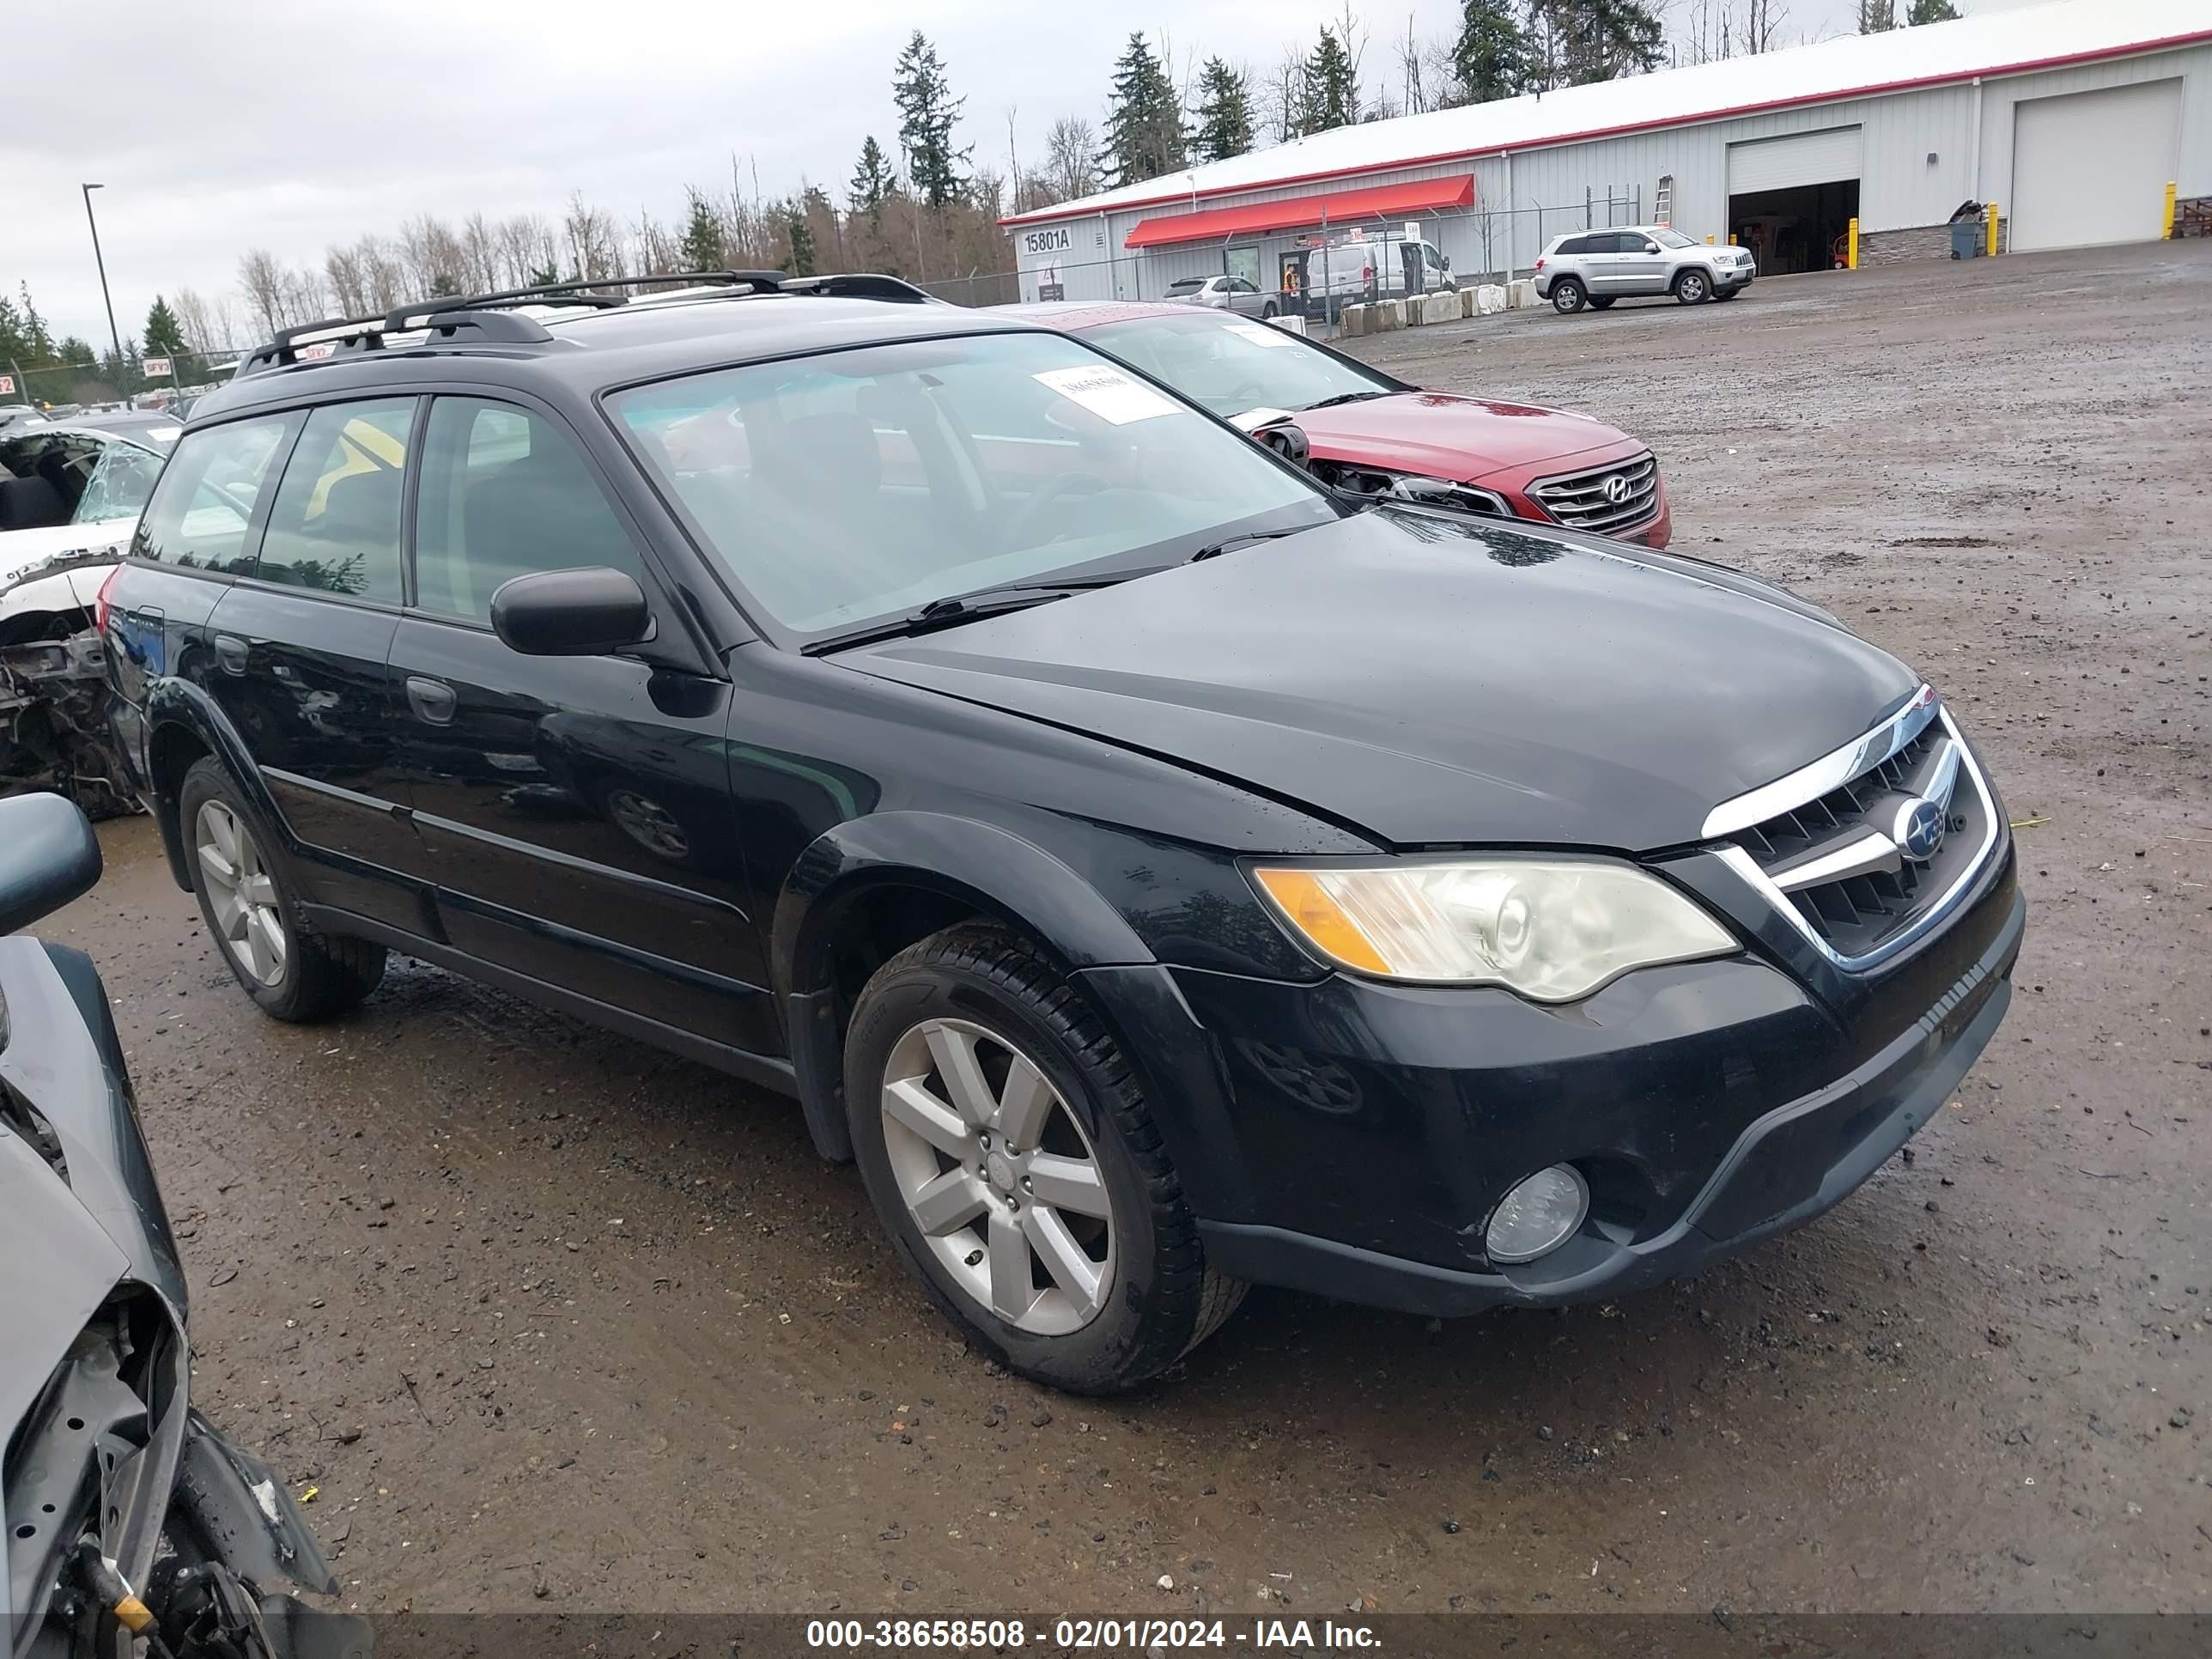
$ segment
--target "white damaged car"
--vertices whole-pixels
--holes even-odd
[[[136,802],[118,778],[109,749],[105,708],[107,696],[100,637],[94,621],[99,592],[128,541],[180,427],[155,421],[132,420],[106,425],[21,422],[0,431],[0,793],[48,788],[73,799],[95,818],[136,810]]]

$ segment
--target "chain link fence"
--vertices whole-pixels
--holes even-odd
[[[228,380],[240,351],[234,349],[173,354],[168,374],[150,377],[143,373],[143,357],[118,366],[111,361],[27,366],[11,359],[0,359],[0,375],[12,383],[12,390],[0,387],[0,404],[22,404],[62,410],[128,402],[149,407],[209,389]]]

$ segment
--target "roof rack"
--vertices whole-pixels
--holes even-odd
[[[267,345],[257,347],[239,362],[234,379],[336,355],[386,349],[392,335],[423,336],[409,345],[447,343],[466,333],[474,343],[549,344],[554,337],[536,319],[516,314],[522,307],[615,308],[629,303],[629,297],[604,290],[665,287],[724,286],[749,295],[803,295],[909,303],[935,303],[934,297],[904,279],[877,273],[833,273],[793,277],[775,270],[711,270],[579,280],[457,296],[434,296],[395,307],[380,315],[328,319],[279,331]]]

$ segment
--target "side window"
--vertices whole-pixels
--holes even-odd
[[[476,398],[441,398],[434,401],[423,441],[422,480],[416,535],[416,605],[427,611],[481,623],[489,621],[492,595],[507,580],[536,572],[592,566],[616,567],[646,582],[646,573],[631,541],[572,440],[547,420],[516,406]]]
[[[0,444],[0,478],[8,481],[5,493],[0,495],[0,529],[23,529],[57,526],[70,522],[106,441],[78,433],[33,432]]]
[[[1593,239],[1586,237],[1570,237],[1561,243],[1556,250],[1553,258],[1564,258],[1591,252],[1590,244]]]
[[[105,447],[77,507],[74,522],[90,523],[137,517],[145,504],[162,466],[162,457],[128,443],[111,442]]]
[[[269,482],[292,417],[277,414],[197,429],[185,434],[163,471],[137,526],[131,550],[133,556],[242,574],[252,568],[246,538],[262,491]]]
[[[254,574],[264,580],[397,605],[402,597],[401,530],[409,434],[416,410],[416,398],[408,398],[319,406],[310,412],[287,465],[270,514]]]

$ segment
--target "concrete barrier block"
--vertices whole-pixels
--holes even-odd
[[[1421,301],[1424,322],[1431,325],[1457,320],[1462,314],[1460,300],[1456,293],[1442,291],[1426,295]]]
[[[1507,305],[1507,291],[1503,284],[1483,284],[1476,289],[1478,311],[1484,315],[1495,314],[1504,311]]]
[[[1365,305],[1346,306],[1341,313],[1340,320],[1342,332],[1347,337],[1364,336],[1372,331],[1370,325],[1371,308]]]
[[[1406,309],[1402,301],[1393,300],[1377,301],[1370,308],[1373,313],[1371,332],[1387,332],[1402,329],[1407,325]]]
[[[1538,302],[1533,279],[1518,279],[1508,285],[1507,308],[1533,308]]]
[[[1460,314],[1462,318],[1472,317],[1479,314],[1479,289],[1470,286],[1458,289],[1456,295],[1460,307]]]
[[[1301,337],[1306,336],[1308,332],[1307,320],[1304,317],[1297,315],[1279,315],[1275,318],[1266,319],[1284,331]]]

